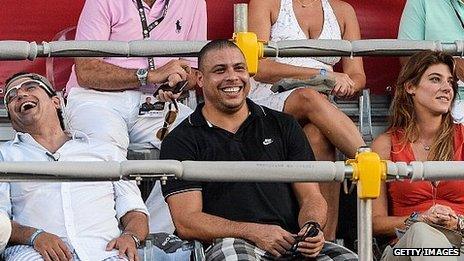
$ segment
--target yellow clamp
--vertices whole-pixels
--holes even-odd
[[[357,191],[359,199],[373,199],[379,197],[380,193],[381,181],[386,179],[386,162],[381,160],[378,154],[370,151],[363,152],[357,153],[355,159],[351,159],[345,162],[353,167],[353,175],[352,180],[357,182]]]
[[[263,43],[259,42],[257,38],[256,34],[249,32],[235,32],[234,35],[234,41],[236,45],[240,48],[243,53],[245,57],[249,73],[252,76],[256,74],[258,69],[258,60],[263,57],[264,51],[263,47]]]

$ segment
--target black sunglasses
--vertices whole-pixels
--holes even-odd
[[[298,244],[303,241],[307,238],[310,237],[314,237],[318,235],[319,231],[322,231],[321,227],[318,222],[312,221],[307,221],[303,226],[304,230],[304,234],[300,236],[295,236],[295,241],[290,249],[285,253],[284,257],[288,257],[295,258],[300,256],[302,254],[297,250],[298,248]]]

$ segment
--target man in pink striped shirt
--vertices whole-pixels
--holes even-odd
[[[191,88],[196,82],[192,68],[196,66],[196,61],[162,58],[154,58],[152,63],[146,58],[77,58],[66,88],[67,101],[66,114],[69,128],[82,131],[94,138],[98,138],[116,144],[125,154],[130,143],[143,148],[160,147],[161,142],[156,136],[157,131],[165,125],[166,105],[164,113],[159,113],[158,117],[138,117],[140,102],[145,92],[153,94],[155,85],[168,82],[170,87],[183,80],[188,80]],[[86,0],[77,27],[76,40],[114,40],[118,41],[147,40],[174,40],[178,41],[197,40],[206,40],[206,4],[204,0],[128,0]],[[168,209],[162,197],[159,182],[157,182],[147,202],[150,214],[150,232],[173,232],[174,229]],[[189,108],[180,104],[176,121],[169,128],[174,127],[192,112]],[[147,30],[143,30],[143,20],[145,20]]]

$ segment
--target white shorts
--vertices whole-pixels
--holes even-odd
[[[156,132],[164,125],[164,113],[160,114],[160,117],[138,117],[140,100],[143,93],[136,91],[110,92],[103,92],[77,87],[73,87],[69,93],[65,110],[65,121],[69,129],[82,131],[91,137],[110,142],[116,145],[126,153],[130,143],[135,144],[141,148],[160,148],[161,141],[156,138]],[[183,120],[192,112],[191,108],[179,103],[179,112],[175,122],[170,128],[177,126]],[[164,110],[168,110],[167,105]]]
[[[294,90],[299,89],[297,88],[283,92],[279,93],[275,93],[270,90],[271,84],[265,84],[257,82],[252,78],[250,80],[251,90],[248,96],[252,101],[260,105],[279,111],[283,111],[284,109],[285,103],[287,99]]]
[[[132,148],[160,148],[161,142],[156,136],[156,132],[163,126],[165,113],[160,113],[158,117],[138,117],[140,100],[143,93],[136,91],[110,92],[103,92],[77,87],[73,87],[69,93],[64,115],[65,115],[65,121],[69,129],[82,131],[91,137],[113,143],[121,149],[125,155],[130,143]],[[174,232],[174,227],[170,214],[169,209],[162,196],[160,183],[156,182],[152,192],[155,198],[151,197],[150,201],[147,201],[150,214],[150,223],[155,227],[150,227],[150,231],[172,233]],[[179,111],[175,122],[170,128],[174,128],[192,112],[191,108],[179,103]],[[168,110],[168,106],[165,106],[165,110]]]

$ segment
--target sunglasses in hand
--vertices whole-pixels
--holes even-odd
[[[171,87],[168,83],[165,83],[159,86],[159,87],[155,92],[153,95],[155,97],[158,95],[160,90],[166,91],[170,91],[174,94],[180,93],[184,91],[188,84],[188,82],[187,80],[177,83],[176,85]]]
[[[298,248],[298,244],[303,241],[307,238],[310,237],[314,237],[318,235],[321,230],[321,226],[317,222],[313,221],[308,221],[303,225],[302,229],[304,229],[304,234],[302,235],[298,235],[295,237],[295,241],[290,249],[285,253],[284,257],[293,257],[291,258],[297,257],[301,255],[299,251],[297,250]]]

